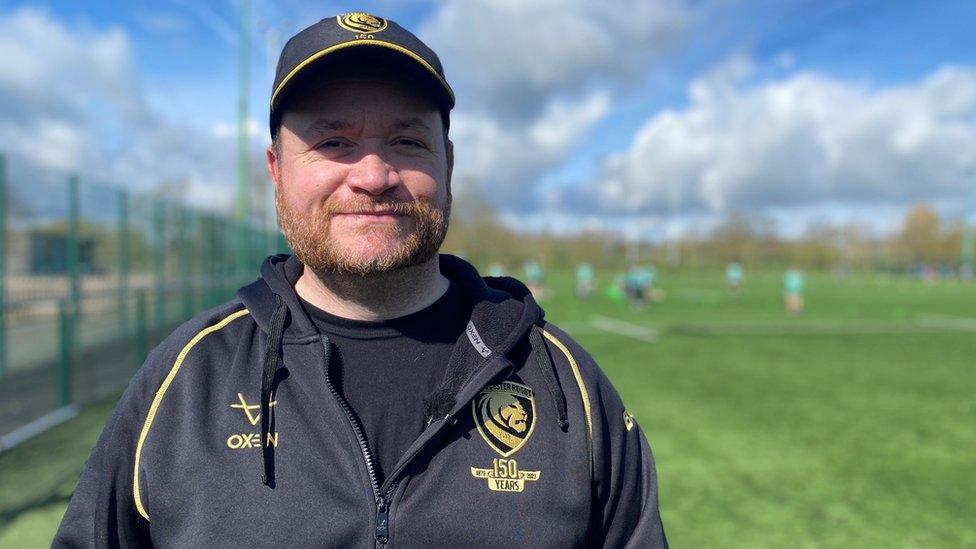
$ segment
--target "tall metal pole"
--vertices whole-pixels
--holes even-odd
[[[666,261],[668,265],[672,267],[677,266],[680,262],[680,248],[678,240],[678,231],[677,227],[679,210],[681,201],[680,188],[678,185],[672,185],[668,197],[668,224],[664,232],[666,240]]]
[[[238,131],[238,182],[236,212],[235,219],[237,227],[236,257],[237,271],[242,272],[248,268],[249,250],[247,223],[250,207],[250,175],[248,153],[248,106],[250,49],[249,44],[249,0],[239,0],[238,70],[239,74],[238,87],[239,100],[238,109],[239,122]]]
[[[56,381],[57,399],[59,407],[69,406],[71,399],[71,370],[74,351],[76,322],[74,321],[76,306],[62,298],[59,302],[59,321],[60,349],[56,372]]]
[[[6,268],[7,210],[6,202],[7,194],[6,155],[0,154],[0,378],[5,373],[7,364],[6,321],[6,307],[5,303],[6,291]]]
[[[118,233],[117,237],[118,247],[117,267],[118,273],[118,285],[117,289],[118,295],[118,315],[120,335],[127,332],[129,328],[128,322],[129,266],[129,248],[128,193],[125,189],[120,189],[117,195],[117,213]]]
[[[974,230],[973,225],[976,224],[976,215],[963,219],[963,227],[962,250],[961,256],[962,260],[962,273],[964,278],[972,278],[974,274]]]
[[[152,262],[153,266],[154,292],[153,304],[154,318],[154,328],[159,328],[165,321],[164,307],[167,301],[164,295],[165,261],[165,232],[166,227],[165,218],[165,204],[158,198],[153,201],[153,212],[154,238],[152,251],[153,255]]]
[[[190,213],[186,207],[179,207],[178,244],[180,273],[180,280],[182,304],[182,320],[187,320],[193,316],[193,307],[191,290],[192,252],[187,236],[187,231],[190,220]]]
[[[70,314],[77,315],[80,311],[81,294],[80,281],[80,198],[79,179],[78,175],[74,174],[69,177],[69,204],[66,246],[66,265],[68,274],[70,278]]]

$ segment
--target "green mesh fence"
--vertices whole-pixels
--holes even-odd
[[[256,277],[260,263],[267,255],[289,251],[276,228],[250,223],[241,232],[232,218],[87,179],[83,176],[38,168],[19,158],[0,155],[0,380],[0,435],[5,435],[60,407],[88,402],[123,388],[149,351],[176,326],[201,311],[231,299],[237,288]],[[238,251],[244,247],[247,268],[238,268]]]

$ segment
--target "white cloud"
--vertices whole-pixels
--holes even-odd
[[[658,113],[644,123],[628,149],[610,157],[597,181],[573,199],[580,205],[598,203],[602,212],[664,212],[678,204],[683,212],[719,212],[830,203],[858,204],[868,206],[967,198],[976,184],[976,67],[943,67],[917,82],[879,88],[811,72],[800,72],[783,79],[752,84],[752,63],[739,56],[694,81],[689,88],[690,106]]]
[[[510,124],[482,113],[462,112],[453,117],[451,134],[456,146],[456,176],[468,178],[473,177],[478,183],[489,187],[493,196],[509,198],[508,206],[514,208],[524,207],[532,203],[528,191],[546,168],[560,164],[572,150],[584,140],[594,124],[604,117],[610,107],[609,93],[595,92],[576,101],[553,101],[537,119],[528,124]]]
[[[234,123],[221,121],[216,123],[212,126],[211,131],[214,137],[224,139],[232,138],[237,139],[239,128],[238,123]],[[248,118],[247,123],[247,134],[252,139],[257,139],[260,144],[265,142],[264,133],[266,127],[264,123],[259,122],[254,118]]]
[[[491,191],[490,196],[503,210],[531,208],[538,198],[532,192],[541,175],[565,162],[610,110],[613,99],[635,82],[642,81],[652,61],[675,48],[690,21],[690,13],[676,0],[622,0],[610,6],[582,0],[545,0],[527,3],[514,0],[474,0],[442,3],[420,28],[419,35],[439,54],[458,97],[458,108],[452,116],[452,139],[456,142],[457,174],[472,177]]]
[[[578,93],[589,85],[608,86],[642,75],[648,61],[673,49],[689,23],[689,12],[677,2],[669,0],[623,0],[609,4],[580,0],[542,0],[531,2],[512,0],[471,0],[445,3],[421,28],[420,34],[442,57],[449,79],[466,92],[459,99],[462,107],[488,110],[502,117],[534,115],[544,108],[550,97],[568,92]]]
[[[131,41],[125,32],[117,28],[97,29],[82,25],[68,25],[38,9],[27,8],[0,16],[0,59],[5,59],[0,76],[0,140],[7,152],[42,168],[79,173],[84,180],[113,181],[137,190],[150,191],[163,182],[186,181],[189,201],[211,208],[228,207],[232,202],[235,173],[236,131],[220,133],[220,128],[195,128],[191,123],[166,119],[149,107],[133,57]],[[263,139],[257,130],[259,123],[251,121],[256,159]],[[260,166],[255,165],[255,173],[260,175]]]
[[[592,93],[578,101],[555,100],[549,103],[541,114],[528,129],[528,134],[532,141],[543,154],[557,154],[576,145],[579,137],[586,134],[589,129],[609,112],[611,105],[611,96],[607,91]]]

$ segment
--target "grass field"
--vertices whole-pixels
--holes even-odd
[[[793,319],[783,312],[778,273],[749,274],[742,296],[728,296],[718,272],[663,274],[664,301],[640,312],[597,295],[584,303],[573,298],[569,273],[553,278],[554,295],[543,302],[548,318],[564,326],[594,355],[611,377],[652,443],[658,466],[662,514],[673,547],[976,547],[976,285],[947,282],[928,284],[914,280],[816,275],[807,278],[807,312]],[[87,408],[78,418],[0,456],[0,547],[48,546],[86,455],[113,403]]]

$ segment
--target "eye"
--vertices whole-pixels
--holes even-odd
[[[330,139],[327,139],[318,144],[316,148],[320,149],[331,150],[342,150],[351,146],[351,144],[343,139],[334,138]]]
[[[426,149],[428,148],[425,143],[417,139],[406,137],[400,137],[394,140],[394,144],[408,147],[413,148],[419,148]]]

